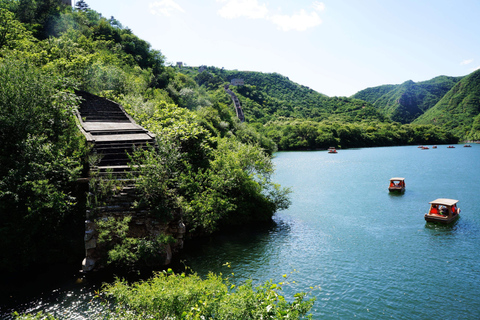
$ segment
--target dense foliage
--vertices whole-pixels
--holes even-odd
[[[219,225],[228,226],[249,223],[256,221],[269,221],[275,211],[286,208],[289,204],[287,196],[288,192],[272,182],[273,165],[269,156],[256,146],[243,143],[235,138],[215,136],[201,125],[194,113],[171,105],[159,105],[153,114],[149,116],[133,112],[141,124],[158,136],[159,151],[143,151],[136,154],[133,165],[140,165],[141,174],[136,183],[142,191],[144,201],[152,208],[152,212],[165,219],[173,218],[175,213],[182,212],[182,216],[191,231],[196,230],[209,233],[216,230]],[[174,128],[169,124],[175,124]]]
[[[440,127],[457,132],[461,136],[471,140],[480,140],[480,70],[477,70],[464,78],[453,87],[434,107],[430,109],[423,115],[416,120],[415,123],[424,124],[435,124]]]
[[[93,302],[102,304],[104,308],[96,308],[97,312],[91,314],[88,319],[198,319],[240,319],[244,320],[269,319],[309,319],[313,318],[308,313],[314,304],[315,298],[308,298],[308,293],[297,293],[290,297],[286,296],[282,290],[287,286],[293,286],[296,281],[289,281],[288,276],[283,275],[283,281],[276,283],[270,280],[260,285],[255,285],[251,279],[242,284],[234,285],[231,280],[220,275],[210,274],[204,280],[195,274],[176,274],[169,270],[155,274],[150,280],[130,284],[123,280],[116,280],[114,284],[105,285],[102,291]],[[24,320],[44,319],[55,320],[56,318],[49,314],[39,313],[35,315],[23,315],[15,314],[15,319]]]
[[[321,121],[326,119],[353,122],[364,120],[385,120],[385,117],[372,107],[372,105],[361,100],[344,97],[328,97],[309,88],[290,81],[287,77],[274,73],[230,71],[211,67],[199,73],[194,68],[183,68],[182,72],[193,76],[199,85],[209,91],[219,90],[216,95],[225,103],[230,103],[228,95],[222,94],[224,83],[228,83],[233,79],[239,78],[244,80],[246,85],[230,87],[238,96],[248,122],[253,123],[263,124],[281,117],[287,118],[306,119],[317,121]]]
[[[377,87],[365,89],[355,94],[353,97],[367,101],[373,104],[379,110],[388,116],[393,120],[402,123],[410,123],[436,104],[462,77],[454,77],[440,76],[430,80],[416,83],[410,80],[398,85],[385,85]]]
[[[56,261],[64,256],[64,250],[79,253],[72,235],[73,227],[82,223],[83,217],[76,214],[73,181],[79,176],[81,169],[81,159],[85,151],[82,139],[73,119],[72,111],[77,102],[74,96],[63,89],[66,84],[64,79],[54,77],[34,66],[30,61],[7,56],[2,59],[0,65],[0,208],[2,218],[0,222],[0,249],[2,253],[0,260],[0,271],[17,271],[36,263]],[[82,233],[75,233],[80,238]]]
[[[0,248],[9,254],[2,255],[0,269],[20,270],[44,261],[55,262],[65,258],[64,252],[72,252],[71,258],[81,260],[81,250],[76,257],[71,242],[76,238],[81,245],[84,212],[80,210],[74,182],[80,175],[87,150],[75,124],[74,111],[79,102],[72,92],[80,89],[115,100],[124,105],[140,124],[157,134],[160,150],[151,150],[136,156],[133,164],[142,164],[143,171],[137,181],[139,189],[143,190],[142,201],[152,209],[152,214],[167,220],[180,215],[190,232],[210,233],[223,226],[270,220],[275,211],[288,206],[288,191],[271,182],[273,167],[270,156],[276,149],[273,141],[258,133],[253,127],[240,123],[231,109],[215,92],[211,93],[199,86],[193,78],[164,65],[164,57],[113,18],[107,20],[80,1],[75,9],[61,5],[59,1],[26,1],[2,0],[0,4],[0,74],[0,135],[1,141],[0,210],[5,214],[0,226],[2,233]],[[131,265],[146,257],[141,251],[142,243],[114,231],[100,240],[112,243],[109,259],[112,263]],[[148,239],[148,245],[161,246],[166,239]],[[99,222],[103,230],[122,230]],[[79,231],[77,236],[71,238],[72,230]],[[25,12],[27,3],[32,14]],[[98,189],[109,187],[108,182]]]
[[[196,275],[174,274],[170,272],[163,272],[147,281],[130,285],[123,281],[119,281],[105,287],[106,293],[114,298],[116,307],[109,312],[116,317],[134,319],[143,319],[147,318],[164,319],[168,318],[177,319],[295,319],[304,318],[313,305],[314,299],[306,300],[306,293],[297,293],[290,303],[282,294],[282,288],[287,282],[274,283],[269,281],[255,288],[251,279],[242,285],[237,286],[218,275],[211,274],[204,280]]]
[[[456,143],[457,139],[449,130],[432,125],[402,125],[398,123],[372,122],[361,122],[351,123],[323,121],[321,122],[316,122],[304,120],[282,120],[272,121],[265,126],[266,135],[271,138],[278,144],[279,149],[288,150],[317,149],[325,149],[331,147],[351,148],[355,147],[376,146],[385,146],[427,144]]]
[[[390,119],[398,119],[402,122],[408,122],[405,117],[407,113],[411,113],[413,109],[418,109],[415,118],[435,102],[460,78],[440,77],[418,84],[411,82],[400,86],[390,85],[364,90],[353,98],[341,97],[328,97],[303,86],[294,83],[287,78],[277,74],[266,74],[258,72],[240,72],[208,67],[200,72],[192,68],[183,68],[182,72],[194,77],[199,85],[209,91],[215,91],[215,95],[225,104],[229,103],[229,97],[221,94],[223,90],[221,85],[225,82],[238,78],[245,80],[245,85],[232,87],[240,101],[249,125],[255,128],[261,133],[274,141],[279,150],[325,149],[331,146],[342,147],[386,146],[412,144],[455,143],[459,139],[450,130],[430,124],[425,126],[398,123]],[[383,99],[389,99],[396,102],[391,112],[376,105]],[[406,104],[401,107],[397,106],[399,101]],[[407,107],[406,100],[411,102]],[[409,119],[414,120],[413,114]]]

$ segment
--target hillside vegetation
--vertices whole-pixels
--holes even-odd
[[[269,221],[275,211],[289,206],[288,191],[271,181],[273,166],[270,156],[276,148],[274,143],[251,127],[238,121],[230,105],[222,103],[223,98],[202,89],[192,77],[184,75],[165,65],[163,55],[113,18],[106,19],[82,2],[74,9],[53,0],[37,1],[29,4],[30,15],[25,15],[25,1],[0,1],[0,149],[0,210],[2,214],[0,248],[3,253],[0,260],[0,272],[13,272],[44,264],[83,260],[83,228],[85,209],[79,199],[83,194],[76,189],[76,180],[85,174],[88,148],[76,125],[74,112],[80,102],[74,91],[82,90],[114,100],[123,105],[138,122],[157,135],[160,148],[136,155],[133,161],[145,168],[137,182],[143,201],[150,206],[152,215],[166,221],[180,214],[190,234],[208,234],[227,226]],[[116,266],[136,267],[162,249],[162,239],[142,239],[151,247],[148,251],[130,238],[115,233],[115,251],[110,262]]]
[[[478,70],[463,78],[450,90],[442,98],[436,105],[427,111],[414,122],[420,124],[433,124],[458,132],[458,134],[466,139],[475,140],[480,140],[480,70]]]
[[[197,68],[182,68],[177,71],[194,78],[199,86],[209,92],[214,92],[224,104],[231,104],[228,96],[223,93],[223,84],[235,78],[244,79],[245,85],[230,87],[236,94],[240,101],[248,124],[259,132],[272,140],[280,150],[326,149],[331,146],[344,147],[385,146],[412,144],[435,144],[456,142],[457,138],[448,130],[431,125],[419,125],[401,124],[392,120],[369,102],[357,98],[339,97],[328,97],[313,90],[290,81],[287,77],[274,73],[232,71],[210,67],[200,73]]]
[[[385,85],[377,87],[364,89],[352,96],[359,99],[372,103],[380,112],[388,117],[392,120],[402,123],[410,123],[434,106],[462,77],[454,77],[440,76],[430,80],[416,83],[410,80],[398,85]]]

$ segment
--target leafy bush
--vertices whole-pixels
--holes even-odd
[[[71,238],[72,229],[79,225],[83,226],[83,217],[77,215],[73,184],[82,169],[81,160],[86,150],[83,138],[75,125],[73,112],[76,102],[74,95],[63,90],[64,83],[59,79],[46,74],[25,60],[8,57],[0,62],[0,210],[2,217],[0,224],[0,249],[2,253],[0,260],[0,270],[18,271],[35,263],[57,261],[66,257],[62,253],[68,250],[75,252],[72,247],[76,241]]]
[[[113,284],[104,286],[104,290],[107,295],[113,298],[114,304],[106,313],[108,318],[135,319],[153,318],[158,319],[297,319],[305,318],[312,307],[315,299],[306,299],[307,293],[296,293],[291,301],[282,295],[282,289],[286,282],[275,283],[268,281],[255,288],[251,280],[241,285],[235,286],[222,276],[211,274],[204,280],[196,275],[175,274],[170,271],[161,273],[146,281],[130,284],[122,280],[118,280]]]

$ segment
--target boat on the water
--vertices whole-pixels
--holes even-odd
[[[429,149],[429,147],[425,146],[424,146],[420,149],[425,150]]]
[[[457,205],[458,201],[453,199],[440,198],[430,202],[430,208],[428,213],[426,213],[424,217],[427,222],[432,222],[444,224],[449,224],[457,220],[459,217],[460,210]]]
[[[436,149],[437,147],[438,146],[434,145],[433,144],[432,149]]]
[[[389,188],[388,188],[390,192],[404,192],[405,190],[405,178],[397,177],[395,177],[390,179]]]
[[[471,145],[469,144],[465,144],[464,147],[471,147]]]
[[[456,147],[451,145],[446,148],[454,148]]]
[[[329,147],[328,149],[328,153],[337,153],[337,151],[335,147]]]

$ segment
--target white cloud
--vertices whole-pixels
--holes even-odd
[[[317,1],[315,1],[312,5],[312,6],[316,11],[321,12],[325,10],[325,4],[321,2]]]
[[[226,3],[218,12],[220,16],[224,18],[231,19],[241,17],[246,17],[252,19],[259,19],[267,17],[268,10],[265,4],[259,4],[257,0],[232,0],[228,1],[216,0],[219,2]]]
[[[176,11],[179,12],[185,12],[184,9],[173,0],[163,0],[155,2],[149,4],[149,8],[151,13],[155,15],[170,16]]]
[[[473,62],[475,60],[471,59],[466,59],[468,60],[464,60],[459,64],[463,65],[467,65]]]
[[[310,28],[320,25],[322,21],[316,12],[307,13],[303,8],[299,13],[294,14],[290,16],[288,15],[274,15],[268,19],[278,26],[278,28],[284,31],[294,30],[299,31],[304,31]]]
[[[217,0],[217,2],[224,4],[222,8],[218,10],[218,14],[224,18],[230,19],[242,17],[246,17],[252,19],[264,19],[271,22],[276,25],[280,30],[287,31],[291,30],[302,31],[315,27],[321,24],[322,22],[317,12],[325,11],[325,7],[324,3],[318,1],[314,1],[311,6],[314,11],[308,12],[303,9],[298,12],[291,15],[279,14],[272,14],[264,3],[263,4],[256,0]]]

